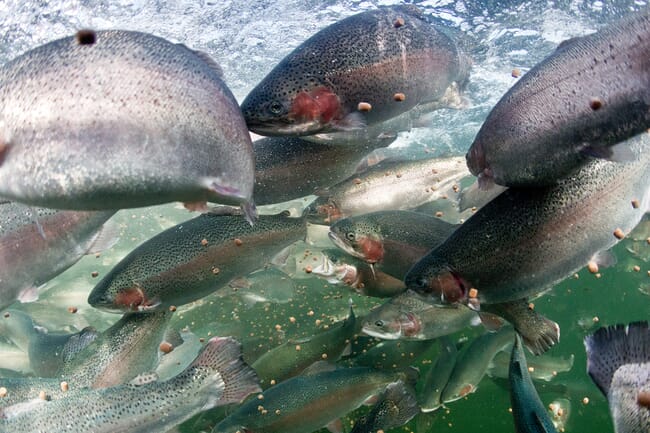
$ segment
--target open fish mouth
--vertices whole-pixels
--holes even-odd
[[[247,123],[249,130],[257,134],[265,136],[284,136],[288,135],[293,136],[312,135],[321,132],[325,132],[324,126],[321,122],[316,120],[292,123],[276,122],[254,121],[248,120]]]
[[[328,234],[329,239],[338,247],[351,256],[359,258],[365,261],[364,254],[357,251],[350,245],[344,240],[340,237],[334,232],[330,231]]]

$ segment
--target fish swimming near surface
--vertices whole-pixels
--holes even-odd
[[[249,130],[262,135],[305,135],[341,130],[362,128],[395,117],[423,103],[439,101],[444,105],[447,100],[457,102],[457,96],[468,81],[470,62],[457,43],[444,29],[427,23],[418,8],[405,5],[380,8],[351,16],[331,25],[312,36],[281,61],[248,95],[241,106]]]
[[[626,149],[612,146],[650,128],[650,23],[650,12],[644,11],[607,26],[593,34],[565,41],[549,56],[523,76],[502,98],[492,110],[483,124],[467,154],[467,166],[485,187],[492,182],[507,186],[537,186],[554,184],[594,157],[621,160],[631,159]]]
[[[252,202],[254,178],[254,161],[250,137],[236,100],[223,81],[220,68],[205,54],[146,33],[116,30],[98,31],[83,30],[74,35],[45,44],[23,54],[0,67],[0,196],[33,205],[59,209],[90,210],[118,209],[181,201],[193,208],[206,201],[242,205],[251,219],[255,214]]]
[[[110,235],[102,237],[101,232],[102,227],[116,211],[65,211],[31,207],[16,202],[1,202],[0,207],[0,311],[17,300],[22,301],[34,301],[38,296],[38,288],[73,265],[86,254],[104,249],[112,240]]]
[[[162,382],[156,381],[155,376],[149,375],[140,376],[130,383],[109,388],[72,391],[63,399],[48,401],[38,399],[3,408],[0,412],[0,431],[28,433],[45,432],[78,432],[111,433],[115,432],[146,433],[153,431],[166,431],[201,411],[222,405],[241,402],[246,396],[260,390],[253,370],[242,361],[240,344],[231,338],[214,337],[207,343],[194,361],[182,372],[173,378]]]
[[[586,337],[584,341],[587,354],[587,371],[594,382],[607,398],[616,433],[645,433],[650,431],[650,330],[647,322],[635,322],[628,325],[618,325],[600,328],[593,334]]]
[[[286,213],[261,216],[253,227],[238,215],[225,215],[206,213],[168,229],[141,244],[119,262],[92,290],[88,299],[90,305],[112,312],[166,309],[172,306],[179,306],[201,298],[225,286],[238,277],[244,276],[270,262],[273,256],[292,243],[304,238],[306,234],[306,216],[291,219]]]
[[[315,193],[321,197],[312,205],[319,214],[326,216],[326,221],[331,222],[341,218],[381,211],[394,210],[409,210],[439,199],[453,200],[462,178],[470,176],[462,157],[450,157],[448,158],[431,158],[412,161],[383,161],[328,188]]]
[[[541,401],[532,381],[529,372],[521,341],[518,335],[515,335],[515,340],[512,350],[508,378],[510,386],[510,393],[515,429],[516,433],[558,433],[546,408]]]
[[[412,418],[419,413],[419,409],[416,398],[412,389],[401,381],[387,385],[385,392],[380,395],[377,402],[371,409],[369,413],[356,420],[350,433],[375,433],[404,425]]]
[[[630,149],[635,152],[636,161],[623,164],[602,160],[593,161],[571,176],[550,187],[523,189],[510,188],[480,209],[454,232],[446,241],[423,257],[408,273],[405,279],[407,287],[445,303],[463,302],[477,309],[482,305],[515,302],[526,305],[525,300],[549,290],[554,284],[571,275],[614,245],[638,224],[650,205],[650,134],[643,133],[629,141]]]

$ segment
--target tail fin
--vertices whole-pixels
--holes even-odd
[[[217,371],[223,383],[223,393],[219,398],[218,404],[221,405],[232,403],[239,403],[247,396],[252,393],[261,392],[257,376],[253,369],[244,362],[241,351],[241,345],[234,339],[230,337],[213,337],[207,344],[202,351],[188,368],[195,367],[206,367]]]
[[[628,325],[616,325],[599,329],[593,334],[585,337],[584,342],[587,354],[587,371],[596,385],[607,397],[613,375],[618,368],[624,364],[643,363],[650,361],[650,330],[647,322],[635,322]]]

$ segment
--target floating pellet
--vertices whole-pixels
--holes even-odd
[[[402,27],[405,23],[404,19],[402,17],[398,17],[394,22],[393,24],[395,28],[397,28]]]
[[[68,312],[72,314],[73,314],[77,313],[78,310],[76,306],[69,306],[67,309]]]
[[[162,341],[159,347],[160,351],[166,354],[172,352],[173,350],[173,345],[168,342],[164,341],[163,343]]]
[[[204,238],[204,239],[201,240],[201,245],[203,246],[207,246],[208,244],[208,240]]]
[[[358,105],[358,111],[367,112],[371,111],[372,107],[370,103],[364,102],[360,102]]]
[[[595,97],[591,97],[593,98],[590,98],[589,103],[590,108],[595,111],[600,109],[603,105],[603,101],[599,98]]]
[[[395,101],[400,102],[404,101],[405,99],[405,94],[403,93],[395,93],[393,97]]]
[[[290,318],[289,316],[289,320],[291,323],[295,323],[296,322],[296,318],[292,316]]]
[[[584,397],[582,400],[582,403],[586,405],[587,404],[589,403],[589,399],[588,397]]]
[[[625,236],[624,232],[619,228],[617,228],[613,233],[616,238],[619,239],[619,240],[624,238]]]
[[[534,310],[535,306],[535,304],[531,302],[528,305],[528,309],[530,310]]]
[[[470,288],[468,295],[469,295],[469,298],[476,298],[478,294],[478,290],[474,288]]]
[[[95,278],[100,274],[96,271],[92,271],[91,273],[91,277]]]
[[[61,391],[66,392],[69,390],[69,386],[67,382],[66,381],[62,381],[60,384]]]
[[[241,239],[237,238],[236,239],[235,237],[234,242],[236,246],[241,246],[243,243]]]
[[[590,273],[594,274],[598,273],[599,269],[598,265],[596,262],[592,261],[590,261],[587,266],[588,269]]]
[[[169,307],[169,311],[171,312],[175,312],[177,309],[177,307],[173,305]]]
[[[300,351],[301,350],[301,346],[300,345],[296,345],[295,348],[296,351]]]
[[[214,267],[213,269],[212,267],[212,272],[214,275],[218,275],[220,273],[220,269],[218,267]]]
[[[443,212],[439,211],[438,210],[435,214],[436,217],[441,217],[443,216]]]
[[[513,68],[511,72],[511,76],[514,78],[517,78],[521,76],[521,72],[520,69],[516,68]]]
[[[42,389],[39,393],[39,398],[42,400],[47,400],[47,395],[45,391],[43,390]]]
[[[305,268],[305,272],[307,273],[311,273],[313,269],[312,268],[310,265],[307,265]]]
[[[0,398],[3,398],[7,396],[8,395],[8,391],[6,387],[0,387]]]
[[[634,209],[638,209],[640,207],[640,203],[639,200],[635,199],[631,201],[632,206]]]
[[[635,272],[639,272],[641,270],[640,266],[636,265],[634,267],[633,265],[633,269]]]
[[[638,405],[645,407],[650,409],[650,392],[646,391],[642,391],[638,393],[637,397],[637,401]]]

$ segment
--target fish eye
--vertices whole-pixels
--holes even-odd
[[[384,326],[384,322],[382,320],[378,320],[375,322],[375,326],[379,327],[383,327]]]
[[[355,233],[353,232],[347,232],[346,234],[346,238],[350,241],[354,241],[355,239]]]
[[[274,114],[279,114],[282,112],[283,106],[279,101],[273,101],[269,106],[269,111]]]
[[[420,277],[422,278],[418,278],[415,282],[416,286],[421,289],[425,289],[428,288],[428,279],[424,277]]]

